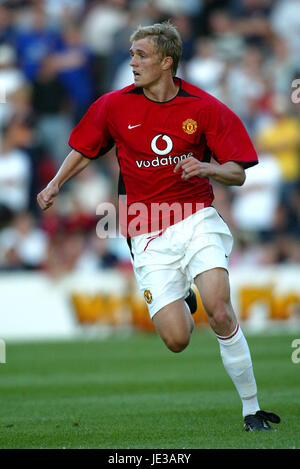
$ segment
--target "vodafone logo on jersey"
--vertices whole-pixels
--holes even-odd
[[[173,142],[171,138],[167,135],[162,134],[158,134],[152,139],[151,144],[151,149],[157,156],[150,160],[136,160],[136,164],[139,169],[144,168],[174,165],[174,166],[183,159],[193,156],[193,151],[186,154],[178,155],[174,156],[170,154],[173,148]]]
[[[159,134],[152,139],[151,144],[151,148],[153,152],[159,155],[165,155],[171,152],[173,148],[173,144],[172,140],[169,136],[161,134]],[[161,137],[162,140],[166,142],[166,146],[165,149],[160,150],[157,146],[157,140]]]

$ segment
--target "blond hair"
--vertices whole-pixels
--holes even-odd
[[[172,57],[173,61],[172,70],[172,75],[174,76],[177,70],[182,51],[182,41],[180,35],[174,25],[170,21],[166,21],[161,23],[157,23],[153,25],[144,27],[140,26],[137,29],[130,37],[131,43],[137,41],[141,39],[148,38],[153,42],[156,52],[161,60],[165,57]]]

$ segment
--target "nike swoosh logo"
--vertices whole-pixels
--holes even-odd
[[[136,127],[140,126],[143,124],[131,125],[129,123],[128,128],[128,129],[132,129]]]

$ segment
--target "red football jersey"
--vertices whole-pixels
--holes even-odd
[[[212,188],[208,178],[193,177],[186,181],[181,179],[181,171],[174,173],[175,166],[182,159],[192,156],[201,161],[209,162],[212,156],[221,164],[230,161],[237,162],[245,168],[257,164],[258,160],[254,147],[241,121],[228,107],[212,96],[200,89],[178,78],[173,78],[179,86],[178,95],[166,102],[155,102],[146,97],[142,88],[131,85],[122,89],[105,94],[92,104],[85,115],[74,129],[69,140],[70,146],[87,158],[94,159],[104,154],[115,144],[120,168],[119,195],[126,196],[126,213],[121,214],[123,228],[122,232],[127,236],[149,232],[166,227],[166,218],[168,225],[176,222],[200,208],[210,206],[214,198]],[[163,203],[165,207],[174,207],[174,211],[160,210]],[[188,206],[188,210],[181,209],[178,219],[178,209]],[[132,220],[138,217],[138,223]],[[131,222],[131,230],[127,229]]]

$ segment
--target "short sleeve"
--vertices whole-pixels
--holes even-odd
[[[69,139],[69,145],[84,156],[90,159],[94,159],[104,154],[112,148],[114,144],[114,141],[110,134],[108,120],[108,95],[104,95],[93,103],[72,132]]]
[[[206,137],[207,144],[216,160],[221,164],[231,161],[241,164],[245,169],[258,163],[257,153],[243,124],[236,114],[232,112],[229,108],[218,100],[215,100],[206,107],[202,120],[204,133]]]

